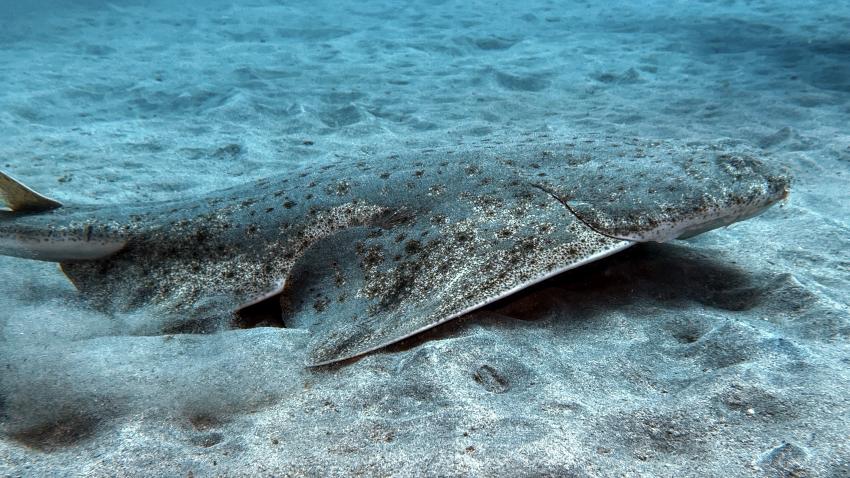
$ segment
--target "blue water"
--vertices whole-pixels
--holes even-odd
[[[393,353],[377,355],[332,372],[315,374],[299,367],[303,333],[255,330],[206,336],[142,337],[132,334],[147,317],[106,317],[86,307],[53,265],[0,257],[0,474],[11,476],[132,475],[257,476],[383,476],[850,476],[848,347],[850,266],[850,2],[840,1],[380,1],[0,1],[0,168],[66,203],[143,203],[182,198],[290,170],[305,163],[360,160],[388,150],[425,148],[544,131],[556,136],[607,133],[626,136],[742,144],[764,152],[765,160],[787,165],[795,178],[789,203],[736,227],[707,234],[638,267],[620,263],[582,278],[582,286],[558,281],[471,325]],[[631,278],[641,287],[610,286],[610,277]]]

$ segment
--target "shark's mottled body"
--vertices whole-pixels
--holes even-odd
[[[659,241],[688,236],[756,214],[787,195],[788,176],[739,149],[727,150],[715,146],[605,138],[582,138],[558,142],[535,136],[509,144],[486,142],[471,146],[381,155],[368,160],[318,165],[194,199],[138,206],[64,207],[36,213],[0,212],[0,253],[59,262],[78,289],[105,307],[129,308],[151,304],[168,316],[220,324],[220,319],[245,306],[281,293],[286,323],[309,326],[315,337],[307,363],[329,363],[373,350],[460,315],[552,275],[624,249],[636,241]]]

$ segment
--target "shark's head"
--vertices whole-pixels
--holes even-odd
[[[760,214],[772,205],[787,198],[790,188],[790,176],[784,168],[757,157],[757,153],[743,148],[716,145],[654,141],[619,141],[595,140],[574,144],[561,144],[540,150],[531,177],[537,186],[555,196],[581,221],[599,233],[619,239],[641,242],[663,242],[678,238],[686,238]]]

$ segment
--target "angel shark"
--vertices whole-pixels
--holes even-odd
[[[738,146],[607,137],[578,137],[557,141],[537,134],[507,142],[485,141],[476,144],[375,155],[372,159],[309,165],[289,173],[199,197],[157,203],[110,206],[63,205],[33,191],[4,173],[0,175],[0,192],[8,207],[0,213],[0,254],[56,262],[81,293],[100,308],[116,312],[151,306],[164,324],[191,323],[210,331],[230,326],[234,314],[262,301],[279,301],[286,326],[310,328],[312,339],[307,352],[306,365],[322,365],[368,353],[460,316],[546,278],[620,251],[637,242],[685,238],[756,215],[788,195],[790,178],[783,168],[756,159],[757,153]]]

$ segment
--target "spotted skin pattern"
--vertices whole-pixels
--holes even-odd
[[[138,206],[66,207],[35,215],[0,214],[0,240],[49,241],[67,243],[66,250],[91,241],[121,241],[122,250],[98,260],[61,260],[63,270],[82,293],[107,310],[152,307],[174,323],[202,324],[200,331],[224,328],[238,308],[280,294],[287,325],[309,328],[313,336],[306,361],[310,366],[330,363],[372,351],[466,313],[552,275],[624,249],[637,240],[662,241],[720,226],[754,215],[787,195],[789,176],[779,168],[755,159],[755,154],[739,147],[586,136],[556,141],[543,135],[529,135],[508,141],[493,140],[445,148],[383,154],[316,165],[199,198]]]

